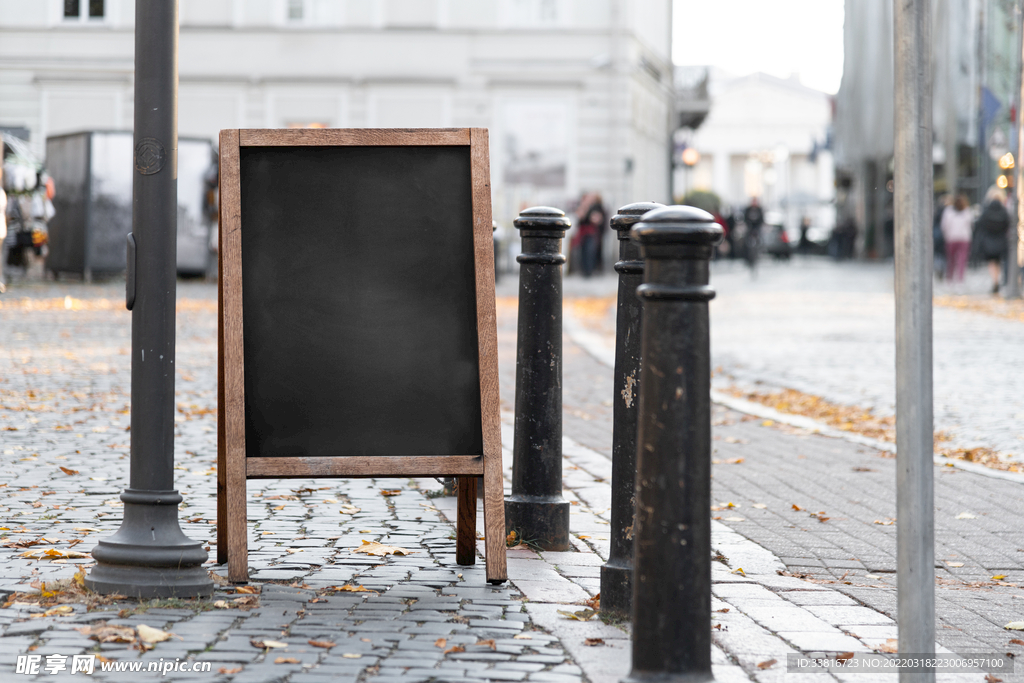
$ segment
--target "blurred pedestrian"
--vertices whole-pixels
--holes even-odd
[[[808,237],[808,233],[811,226],[811,220],[809,216],[803,216],[801,220],[799,231],[800,231],[799,240],[797,248],[798,252],[802,254],[805,254],[809,252],[812,245]]]
[[[577,212],[578,223],[571,247],[579,252],[580,260],[580,270],[584,277],[590,277],[597,267],[600,256],[599,244],[607,217],[600,195],[595,192],[584,196],[579,205]]]
[[[748,206],[744,209],[743,214],[746,231],[744,237],[744,257],[751,272],[752,276],[756,276],[756,270],[760,247],[760,234],[764,221],[764,214],[759,204],[759,199],[755,195]]]
[[[7,233],[6,213],[7,207],[7,196],[3,188],[3,171],[2,160],[0,160],[0,293],[4,293],[6,288],[3,271],[7,256],[7,250],[5,246]],[[3,144],[0,144],[1,149]]]
[[[1001,273],[1001,260],[1005,257],[1007,242],[1007,233],[1010,223],[1009,214],[1005,206],[1006,198],[1005,191],[993,185],[988,191],[985,198],[985,205],[981,214],[974,225],[975,230],[978,235],[980,253],[987,262],[989,271],[992,281],[992,294],[997,294],[999,290]]]
[[[945,241],[943,237],[941,225],[944,212],[952,203],[952,195],[949,193],[944,193],[939,197],[939,201],[934,213],[933,226],[933,247],[934,269],[937,278],[941,281],[944,277],[946,267],[945,246]]]
[[[954,283],[963,282],[966,264],[970,248],[973,217],[966,195],[959,192],[954,198],[952,205],[946,208],[943,213],[941,223],[941,229],[945,244],[945,250],[947,262],[947,279]]]

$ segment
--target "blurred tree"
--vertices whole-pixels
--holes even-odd
[[[721,207],[721,201],[719,196],[713,192],[705,190],[691,190],[685,194],[679,203],[699,208],[714,214],[718,214]]]

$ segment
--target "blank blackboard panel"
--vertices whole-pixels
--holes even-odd
[[[469,147],[242,147],[240,151],[241,225],[246,456],[479,455],[483,453]]]

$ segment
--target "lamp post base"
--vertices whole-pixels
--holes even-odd
[[[114,535],[98,542],[92,553],[97,563],[85,580],[86,587],[101,594],[117,594],[141,598],[212,596],[213,583],[203,565],[209,556],[201,543],[188,538],[182,531],[177,520],[178,506],[182,499],[176,491],[141,491],[128,488],[121,495],[125,510],[122,525]]]
[[[90,572],[85,581],[86,588],[101,594],[117,594],[144,599],[177,597],[181,598],[204,597],[212,595],[214,591],[213,584],[207,571],[201,567],[174,568],[97,564]]]

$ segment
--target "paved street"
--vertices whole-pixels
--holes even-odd
[[[611,374],[599,350],[567,338],[565,344],[565,494],[572,504],[573,550],[566,553],[509,552],[510,584],[493,589],[483,582],[482,568],[454,565],[454,499],[439,496],[435,480],[251,481],[249,487],[250,570],[258,601],[223,584],[212,602],[158,605],[139,611],[131,602],[44,616],[46,610],[21,597],[0,610],[0,667],[15,667],[19,655],[41,655],[39,678],[48,679],[45,655],[100,654],[117,662],[211,662],[210,672],[170,671],[167,680],[324,681],[514,680],[613,683],[630,671],[627,626],[568,620],[559,611],[578,612],[598,590],[599,566],[607,554],[610,463]],[[892,459],[863,446],[815,435],[718,407],[715,412],[714,537],[715,674],[719,681],[895,680],[895,675],[785,674],[785,655],[824,649],[867,653],[894,635]],[[0,441],[5,479],[0,498],[6,522],[0,549],[0,592],[34,591],[72,574],[90,558],[20,558],[30,550],[88,551],[120,523],[118,494],[126,486],[129,316],[121,307],[122,285],[41,285],[0,298]],[[1024,652],[1001,625],[1024,617],[1017,595],[1024,575],[1017,549],[1024,546],[1017,524],[1022,506],[1019,484],[940,467],[937,474],[940,644],[956,652]],[[190,538],[215,542],[215,288],[185,282],[179,287],[177,484],[186,500],[179,517]],[[499,351],[506,475],[510,460],[515,338],[514,280],[506,277],[499,289]],[[110,626],[152,626],[177,634],[146,653],[117,642],[99,643],[75,629],[103,622]],[[377,540],[415,551],[408,556],[373,558],[350,552],[364,540]],[[593,294],[610,281],[566,281],[567,294]],[[940,680],[982,680],[982,674],[943,675]],[[255,647],[266,640],[282,642],[283,648]],[[346,585],[374,592],[334,590]]]
[[[835,263],[826,260],[796,260],[789,264],[764,263],[755,282],[740,264],[733,262],[717,264],[712,280],[720,294],[712,304],[712,343],[714,364],[741,384],[760,382],[769,387],[787,387],[818,395],[836,403],[872,408],[880,415],[894,414],[895,386],[893,277],[891,264]],[[936,306],[934,310],[934,388],[936,429],[951,433],[959,446],[988,446],[1024,458],[1024,437],[1019,425],[1024,413],[1024,323],[977,313]],[[967,291],[984,297],[986,274],[977,270],[968,281]],[[940,295],[952,290],[941,284],[935,290]]]

